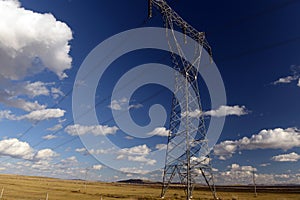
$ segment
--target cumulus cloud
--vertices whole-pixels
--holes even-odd
[[[29,160],[33,159],[34,155],[34,151],[27,142],[22,142],[15,138],[13,138],[11,139],[1,140],[0,143],[0,155],[4,156],[8,156],[10,157],[24,159]]]
[[[46,129],[46,130],[53,131],[57,131],[63,128],[62,124],[57,124],[52,127]]]
[[[249,113],[245,106],[240,106],[238,105],[232,106],[223,105],[218,108],[219,109],[203,112],[198,109],[194,110],[195,111],[183,112],[181,115],[181,117],[186,117],[187,115],[192,118],[197,118],[203,115],[204,116],[221,117],[233,115],[238,116],[245,115]]]
[[[149,173],[149,170],[145,170],[140,168],[132,167],[125,167],[127,168],[123,167],[125,168],[120,168],[120,171],[127,173],[130,173],[126,176],[130,177],[132,176],[131,173],[140,174],[145,174]]]
[[[151,149],[145,144],[143,145],[136,146],[129,148],[124,148],[119,151],[120,154],[138,155],[148,155],[151,151]]]
[[[48,96],[49,95],[49,91],[47,87],[46,88],[47,84],[46,83],[39,81],[35,82],[26,82],[22,89],[23,90],[18,91],[20,93],[16,95],[25,94],[31,97],[34,97],[42,95]],[[16,91],[18,90],[14,90]]]
[[[291,69],[292,74],[288,76],[284,77],[282,77],[272,83],[273,85],[282,84],[288,84],[293,82],[298,81],[297,87],[298,85],[300,88],[300,66],[297,66],[293,65],[292,64]]]
[[[110,127],[106,125],[99,125],[87,126],[76,124],[75,125],[71,125],[66,127],[65,130],[65,132],[73,136],[82,135],[84,135],[90,133],[96,136],[102,135],[103,136],[110,134],[115,134],[118,129],[116,126]]]
[[[55,83],[45,83],[40,81],[34,82],[28,82],[30,81],[22,82],[12,82],[9,80],[5,79],[0,80],[1,86],[0,84],[0,102],[8,106],[21,109],[28,112],[38,110],[45,109],[47,105],[42,105],[37,101],[30,101],[27,99],[31,99],[40,96],[49,96],[51,93],[53,97],[55,96],[56,98],[63,94],[58,88],[56,88],[52,87],[51,92],[48,88]],[[1,79],[1,75],[0,73],[0,78]]]
[[[112,148],[108,148],[110,149],[92,149],[89,151],[88,152],[92,154],[98,155],[103,154],[114,153],[114,149]]]
[[[264,130],[260,131],[257,135],[252,135],[252,137],[250,138],[244,137],[244,138],[240,140],[239,145],[242,149],[281,149],[286,150],[290,149],[294,147],[299,147],[300,145],[300,131],[296,128],[289,128],[285,129],[279,128],[274,129]]]
[[[146,163],[148,165],[154,165],[156,162],[156,160],[147,158],[146,156],[151,152],[151,149],[145,144],[143,145],[136,146],[129,148],[124,148],[120,150],[119,150],[118,154],[117,159],[126,159],[130,161]]]
[[[195,109],[197,110],[187,112],[183,112],[181,115],[182,117],[186,117],[188,115],[190,117],[195,118],[199,117],[203,114],[199,109]]]
[[[129,104],[129,99],[128,99],[124,97],[125,98],[123,98],[119,100],[112,100],[110,105],[108,107],[112,109],[113,110],[120,110],[133,109],[131,108],[137,109],[143,107],[141,104],[132,104],[128,106],[130,107],[126,107],[124,106]]]
[[[54,99],[56,99],[61,96],[64,96],[64,93],[59,89],[61,88],[57,88],[53,87],[51,89],[51,93]]]
[[[114,148],[104,149],[94,149],[88,150],[85,148],[76,148],[75,151],[84,155],[92,154],[97,155],[112,153],[116,153],[115,152]]]
[[[75,166],[73,165],[78,163],[78,162],[77,158],[75,156],[71,156],[65,159],[62,159],[60,162],[61,165],[65,167],[68,166]]]
[[[14,120],[15,118],[15,117],[12,113],[11,111],[7,110],[1,110],[0,113],[0,121],[1,119],[5,119]]]
[[[44,109],[47,107],[44,105],[39,104],[37,101],[32,102],[28,101],[27,101],[23,99],[16,97],[12,97],[11,95],[7,94],[7,91],[4,91],[0,90],[0,102],[8,106],[21,109],[28,112],[38,110]]]
[[[268,163],[263,163],[259,165],[262,167],[266,167],[272,164]]]
[[[4,119],[3,118],[11,120],[27,120],[37,122],[35,121],[40,121],[47,120],[55,118],[59,118],[63,116],[64,116],[65,111],[58,108],[56,109],[46,109],[33,111],[27,114],[19,116],[15,116],[12,112],[7,110],[1,111],[0,112],[0,119]]]
[[[128,156],[128,160],[131,161],[140,162],[145,163],[149,165],[154,165],[156,162],[156,160],[147,158],[144,156]]]
[[[92,169],[97,170],[101,170],[103,166],[99,164],[100,165],[94,165],[93,164]]]
[[[64,71],[71,68],[71,63],[72,59],[69,55],[70,47],[69,42],[72,38],[72,30],[64,23],[59,21],[51,14],[41,14],[22,8],[18,1],[2,1],[0,3],[0,16],[1,20],[0,27],[0,58],[1,62],[0,67],[0,74],[12,80],[18,80],[22,79],[28,75],[32,75],[38,73],[46,68],[56,74],[61,78],[63,78],[67,76]]]
[[[156,128],[152,131],[148,133],[147,134],[147,135],[152,136],[160,136],[167,137],[169,134],[169,130],[168,130],[164,127],[158,127]]]
[[[252,135],[250,138],[244,137],[238,140],[230,141],[231,140],[224,141],[219,144],[215,145],[214,150],[214,154],[219,156],[220,159],[225,159],[230,157],[238,150],[243,150],[266,149],[280,149],[287,150],[296,147],[300,147],[300,131],[296,128],[289,128],[285,129],[279,128],[275,128],[277,129],[262,130],[257,134]]]
[[[219,156],[219,159],[222,160],[226,160],[226,158],[231,157],[233,153],[235,153],[238,147],[237,142],[235,141],[224,141],[219,144],[215,145],[214,150],[214,154]]]
[[[61,79],[67,76],[65,71],[71,68],[71,63],[72,59],[69,55],[70,47],[69,42],[72,38],[72,30],[64,23],[59,21],[51,14],[42,14],[28,10],[22,7],[19,1],[15,0],[0,0],[0,61],[0,103],[10,107],[18,108],[28,112],[46,109],[46,105],[42,105],[37,101],[30,100],[41,95],[48,96],[51,94],[54,98],[63,95],[61,91],[53,86],[56,83],[46,83],[39,81],[32,82],[28,81],[24,81],[27,77],[35,75],[46,69],[46,70],[51,71]]]
[[[232,172],[241,171],[249,171],[249,172],[253,171],[257,171],[257,169],[251,166],[241,166],[238,164],[234,163],[229,166],[228,167]]]
[[[218,108],[219,109],[207,111],[204,114],[204,115],[216,117],[222,117],[226,116],[233,115],[239,116],[248,114],[248,112],[245,106],[240,106],[238,105],[232,106],[223,105]]]
[[[54,109],[46,109],[33,111],[27,114],[23,115],[19,117],[16,118],[19,120],[21,120],[26,119],[32,121],[40,121],[47,120],[55,118],[59,118],[64,116],[65,111],[58,108]]]
[[[57,153],[50,149],[44,149],[37,151],[36,151],[26,142],[21,141],[16,138],[12,138],[10,139],[1,140],[0,143],[0,155],[3,156],[9,156],[9,157],[21,159],[33,161],[48,160],[58,155]]]
[[[215,174],[215,178],[222,182],[222,184],[248,184],[252,183],[253,171],[257,171],[257,169],[251,166],[242,166],[238,164],[234,163],[228,166],[227,165],[228,170],[219,172],[220,173]],[[257,174],[255,174],[255,177],[257,177]]]
[[[58,137],[57,136],[52,134],[48,134],[48,135],[42,137],[43,139],[48,140],[54,139]]]
[[[294,152],[287,154],[283,154],[275,156],[272,157],[272,160],[279,162],[298,162],[296,161],[300,160],[300,155]]]
[[[44,149],[39,151],[38,151],[34,157],[34,159],[41,160],[48,160],[53,158],[54,157],[58,156],[60,154],[58,154],[52,150],[50,149]]]
[[[86,148],[76,148],[75,151],[80,153],[84,153],[88,151]]]
[[[275,86],[276,84],[285,83],[291,83],[293,81],[299,79],[297,77],[289,76],[281,78],[280,78],[274,82]]]

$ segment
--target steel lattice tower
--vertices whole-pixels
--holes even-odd
[[[214,199],[217,199],[213,178],[212,169],[209,154],[208,142],[206,136],[206,131],[204,118],[201,114],[202,110],[199,90],[198,73],[203,48],[211,55],[211,48],[206,40],[203,32],[199,32],[182,19],[164,0],[149,0],[149,17],[152,17],[152,6],[158,8],[163,17],[166,28],[166,34],[172,58],[173,67],[176,71],[175,76],[175,92],[172,101],[172,107],[170,119],[170,123],[165,165],[163,177],[163,184],[161,196],[163,199],[175,175],[178,174],[181,184],[185,186],[186,199],[190,200],[196,183],[200,183],[201,179],[208,185],[212,193]],[[187,62],[183,51],[174,33],[175,26],[182,29],[183,33],[195,40],[199,44],[195,48],[193,63]],[[195,113],[199,114],[195,118]]]

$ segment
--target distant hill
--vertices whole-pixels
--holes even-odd
[[[135,184],[161,184],[161,182],[153,182],[148,180],[136,179],[130,179],[126,180],[121,180],[116,182],[120,183]]]

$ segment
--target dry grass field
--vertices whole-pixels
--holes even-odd
[[[161,191],[159,185],[138,185],[119,183],[111,183],[89,182],[85,183],[84,181],[76,180],[63,180],[50,178],[34,177],[11,175],[0,175],[0,193],[3,186],[4,188],[4,193],[1,200],[33,200],[46,199],[46,194],[48,193],[49,200],[114,200],[118,199],[131,200],[152,200],[159,199],[160,191]],[[255,200],[300,200],[300,193],[282,193],[278,192],[274,193],[267,192],[259,193],[257,197],[254,197],[253,193],[247,192],[231,192],[229,191],[225,192],[219,191],[218,194],[221,199],[232,200]],[[180,189],[170,189],[167,194],[165,199],[184,199],[184,192]],[[208,191],[196,190],[194,193],[194,200],[203,199],[213,199]]]

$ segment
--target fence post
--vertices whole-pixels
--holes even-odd
[[[4,187],[3,187],[0,195],[0,199],[2,199],[4,191]]]

